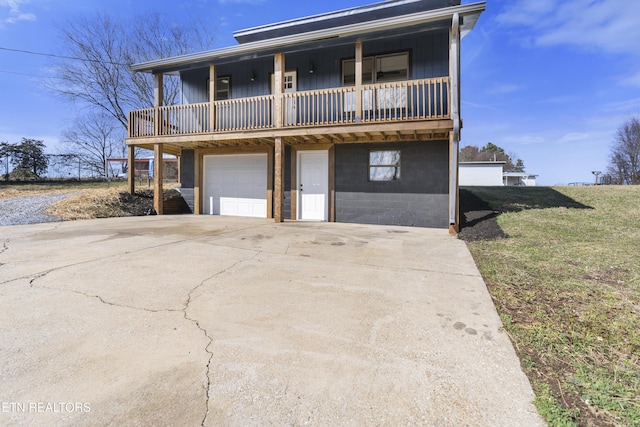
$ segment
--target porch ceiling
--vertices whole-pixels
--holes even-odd
[[[276,130],[266,130],[246,132],[227,132],[207,133],[194,135],[164,136],[137,138],[127,138],[127,145],[133,145],[149,149],[153,149],[154,144],[162,143],[164,152],[171,154],[179,155],[182,149],[242,147],[273,146],[275,138],[281,137],[286,145],[311,144],[334,144],[384,142],[449,140],[449,133],[453,128],[452,120],[438,120],[436,121],[397,123],[387,123],[367,125],[360,124],[343,126],[319,127],[298,127]]]

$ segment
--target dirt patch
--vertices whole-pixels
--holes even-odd
[[[140,190],[132,194],[119,188],[107,189],[89,190],[78,196],[63,200],[53,205],[46,212],[64,220],[89,219],[115,217],[156,215],[153,205],[153,189]],[[180,193],[174,189],[166,189],[163,193],[165,207],[165,213],[182,213],[182,209],[175,209],[171,212],[167,212],[166,207],[170,204],[182,207],[184,202]]]
[[[467,190],[460,189],[460,207],[461,229],[458,235],[459,238],[466,241],[492,240],[506,237],[506,235],[497,223],[497,218],[500,212],[492,209],[490,205],[486,202]]]

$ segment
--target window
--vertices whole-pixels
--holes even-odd
[[[224,76],[216,78],[216,91],[215,100],[226,100],[230,99],[230,76]]]
[[[230,99],[230,76],[216,77],[216,89],[215,100],[226,100]],[[210,79],[206,79],[206,85],[207,101],[210,101],[209,89],[209,85]]]
[[[362,84],[370,84],[378,82],[386,82],[407,80],[409,77],[409,56],[407,52],[367,57],[363,58],[362,71]],[[351,86],[355,85],[355,59],[343,60],[342,76],[343,86]]]
[[[400,178],[400,150],[386,150],[382,151],[369,151],[369,181],[398,181]]]

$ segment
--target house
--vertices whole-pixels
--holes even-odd
[[[459,162],[459,186],[503,186],[503,168],[507,161],[471,161],[469,162]]]
[[[531,174],[522,172],[505,172],[503,175],[503,186],[536,186],[536,179],[538,175]]]
[[[130,158],[135,146],[153,149],[157,159],[166,152],[180,157],[181,191],[194,214],[239,215],[273,218],[277,222],[287,219],[406,225],[458,229],[458,150],[460,135],[460,40],[474,27],[486,3],[460,5],[460,0],[394,0],[242,30],[234,33],[238,45],[177,57],[167,58],[134,65],[134,71],[154,74],[156,107],[130,112],[127,143]],[[164,106],[162,92],[164,75],[178,75],[182,83],[182,105]],[[156,162],[155,210],[162,214],[162,162]]]
[[[136,157],[134,163],[134,177],[140,179],[152,178],[154,174],[154,157],[146,157],[142,158]],[[164,179],[171,179],[178,178],[178,159],[174,156],[169,155],[165,153],[163,157],[163,167],[162,165]],[[127,170],[127,168],[122,166],[130,164],[128,158],[108,158],[107,162],[111,164],[115,163],[122,165],[119,167],[123,170]],[[128,176],[128,174],[124,174],[121,176]]]
[[[472,161],[468,162],[459,162],[459,186],[535,186],[537,175],[521,172],[502,172],[507,161]]]

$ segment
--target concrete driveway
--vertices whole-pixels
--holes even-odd
[[[0,227],[0,425],[13,425],[375,425],[502,426],[543,425],[531,402],[534,397],[481,278],[464,243],[448,235],[447,230],[324,223],[274,223],[268,220],[199,216],[163,216]]]

